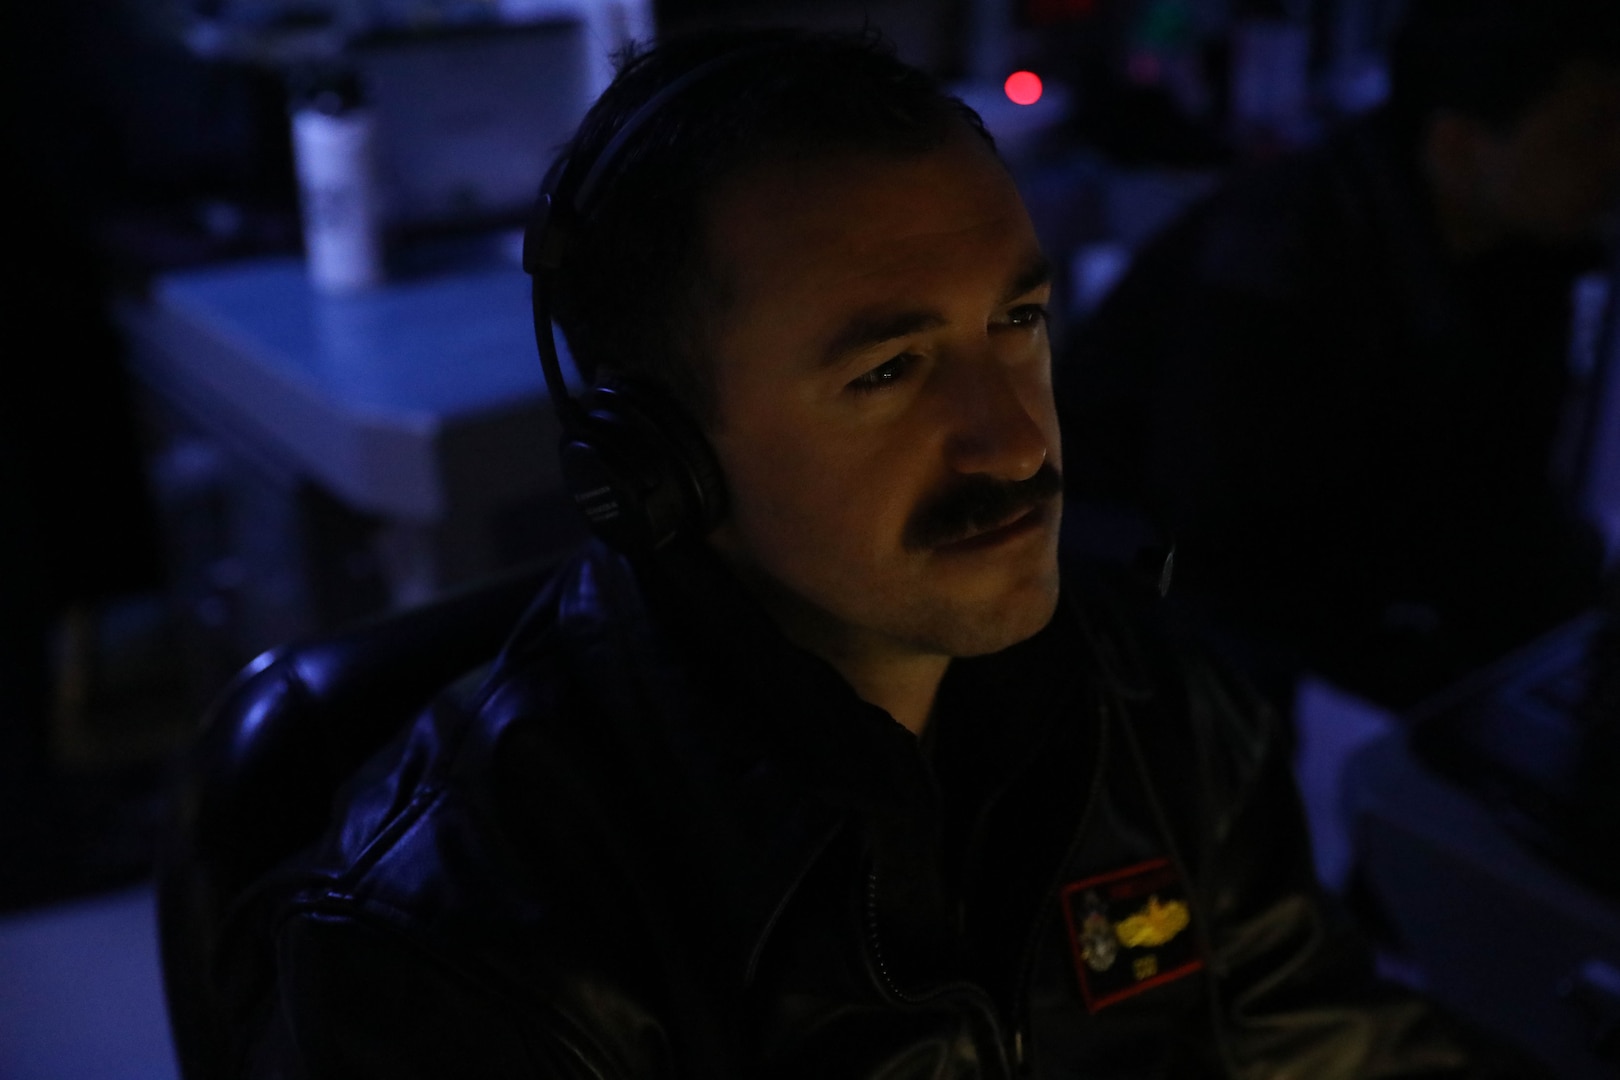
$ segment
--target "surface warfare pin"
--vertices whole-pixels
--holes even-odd
[[[1094,1013],[1111,1004],[1195,972],[1202,967],[1195,934],[1190,932],[1191,912],[1185,888],[1167,859],[1157,859],[1067,884],[1062,891],[1063,907],[1076,969],[1087,1010]]]

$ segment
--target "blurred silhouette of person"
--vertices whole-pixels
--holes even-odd
[[[1176,540],[1176,590],[1226,650],[1284,702],[1300,670],[1311,670],[1384,705],[1406,706],[1599,601],[1603,552],[1597,532],[1576,514],[1570,477],[1556,475],[1561,433],[1571,426],[1570,297],[1576,277],[1600,263],[1599,235],[1620,191],[1620,6],[1606,0],[1416,0],[1395,36],[1390,102],[1345,124],[1318,146],[1237,175],[1146,245],[1120,284],[1076,333],[1058,375],[1072,489],[1140,503]]]

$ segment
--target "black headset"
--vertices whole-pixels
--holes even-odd
[[[640,380],[613,379],[591,390],[581,402],[574,399],[565,385],[553,332],[550,300],[553,282],[565,261],[574,228],[590,209],[596,195],[637,133],[675,97],[715,72],[780,46],[758,45],[728,51],[699,64],[661,88],[620,126],[598,155],[577,161],[561,155],[547,173],[524,237],[522,265],[531,278],[534,327],[547,389],[563,431],[559,450],[563,483],[591,531],[611,547],[629,553],[647,553],[680,536],[703,536],[724,518],[728,496],[719,464],[696,422],[661,388]]]

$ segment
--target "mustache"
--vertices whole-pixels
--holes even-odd
[[[995,527],[1021,512],[1035,508],[1061,494],[1063,489],[1062,475],[1051,463],[1043,463],[1039,470],[1029,478],[1017,481],[1002,481],[980,474],[965,476],[918,509],[906,525],[902,540],[908,550],[927,549]]]

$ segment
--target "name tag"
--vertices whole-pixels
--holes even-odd
[[[1168,859],[1160,858],[1071,883],[1062,889],[1062,901],[1074,962],[1086,1008],[1092,1013],[1137,994],[1194,973],[1204,966],[1191,925],[1192,913],[1187,891]]]

